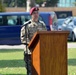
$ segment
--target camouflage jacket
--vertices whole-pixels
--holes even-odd
[[[33,36],[36,31],[47,31],[45,23],[43,21],[33,22],[32,20],[28,20],[30,21],[25,22],[21,29],[21,37],[20,35],[21,41],[22,43],[29,43]],[[28,53],[30,53],[29,51]],[[26,41],[27,41],[28,42],[26,42]]]
[[[21,37],[20,35],[21,41],[22,43],[26,43],[26,37],[28,42],[32,39],[32,38],[34,34],[36,31],[40,31],[47,30],[46,27],[45,23],[43,21],[33,22],[32,20],[28,20],[30,21],[25,22],[21,29]],[[30,23],[29,24],[29,22],[30,22]]]

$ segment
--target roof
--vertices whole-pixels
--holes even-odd
[[[13,15],[11,14],[16,15],[17,14],[18,15],[22,14],[20,15],[27,14],[31,14],[28,12],[1,12],[0,15]],[[51,14],[51,12],[40,12],[40,14]]]

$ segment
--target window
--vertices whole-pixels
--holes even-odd
[[[75,0],[59,0],[58,6],[61,7],[71,7],[75,6],[74,2],[75,4]]]
[[[24,16],[25,15],[21,16],[21,19],[23,25],[26,21],[27,21],[31,19],[31,16],[30,15]],[[42,18],[43,17],[39,16],[39,20],[42,20]]]
[[[20,16],[16,15],[2,15],[4,16],[0,16],[0,26],[12,26],[19,25],[23,25],[24,23],[25,22],[31,19],[31,16],[29,15],[18,15]],[[40,20],[42,20],[42,17],[39,17]]]
[[[11,26],[11,25],[15,25],[16,23],[16,21],[17,17],[15,16],[7,16],[7,20],[8,20],[7,24]]]
[[[0,18],[0,25],[3,25],[3,19],[1,15]]]
[[[0,26],[6,26],[7,24],[7,17],[5,16],[0,16]]]
[[[74,20],[74,24],[76,27],[76,17]]]
[[[27,21],[31,19],[31,16],[29,15],[26,16],[22,15],[21,18],[22,24],[23,24]]]

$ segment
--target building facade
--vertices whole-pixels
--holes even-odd
[[[76,5],[76,0],[59,0],[58,7],[75,7]]]

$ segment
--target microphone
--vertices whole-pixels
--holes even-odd
[[[25,22],[22,26],[22,27],[27,25],[31,23],[31,21],[29,21]]]

